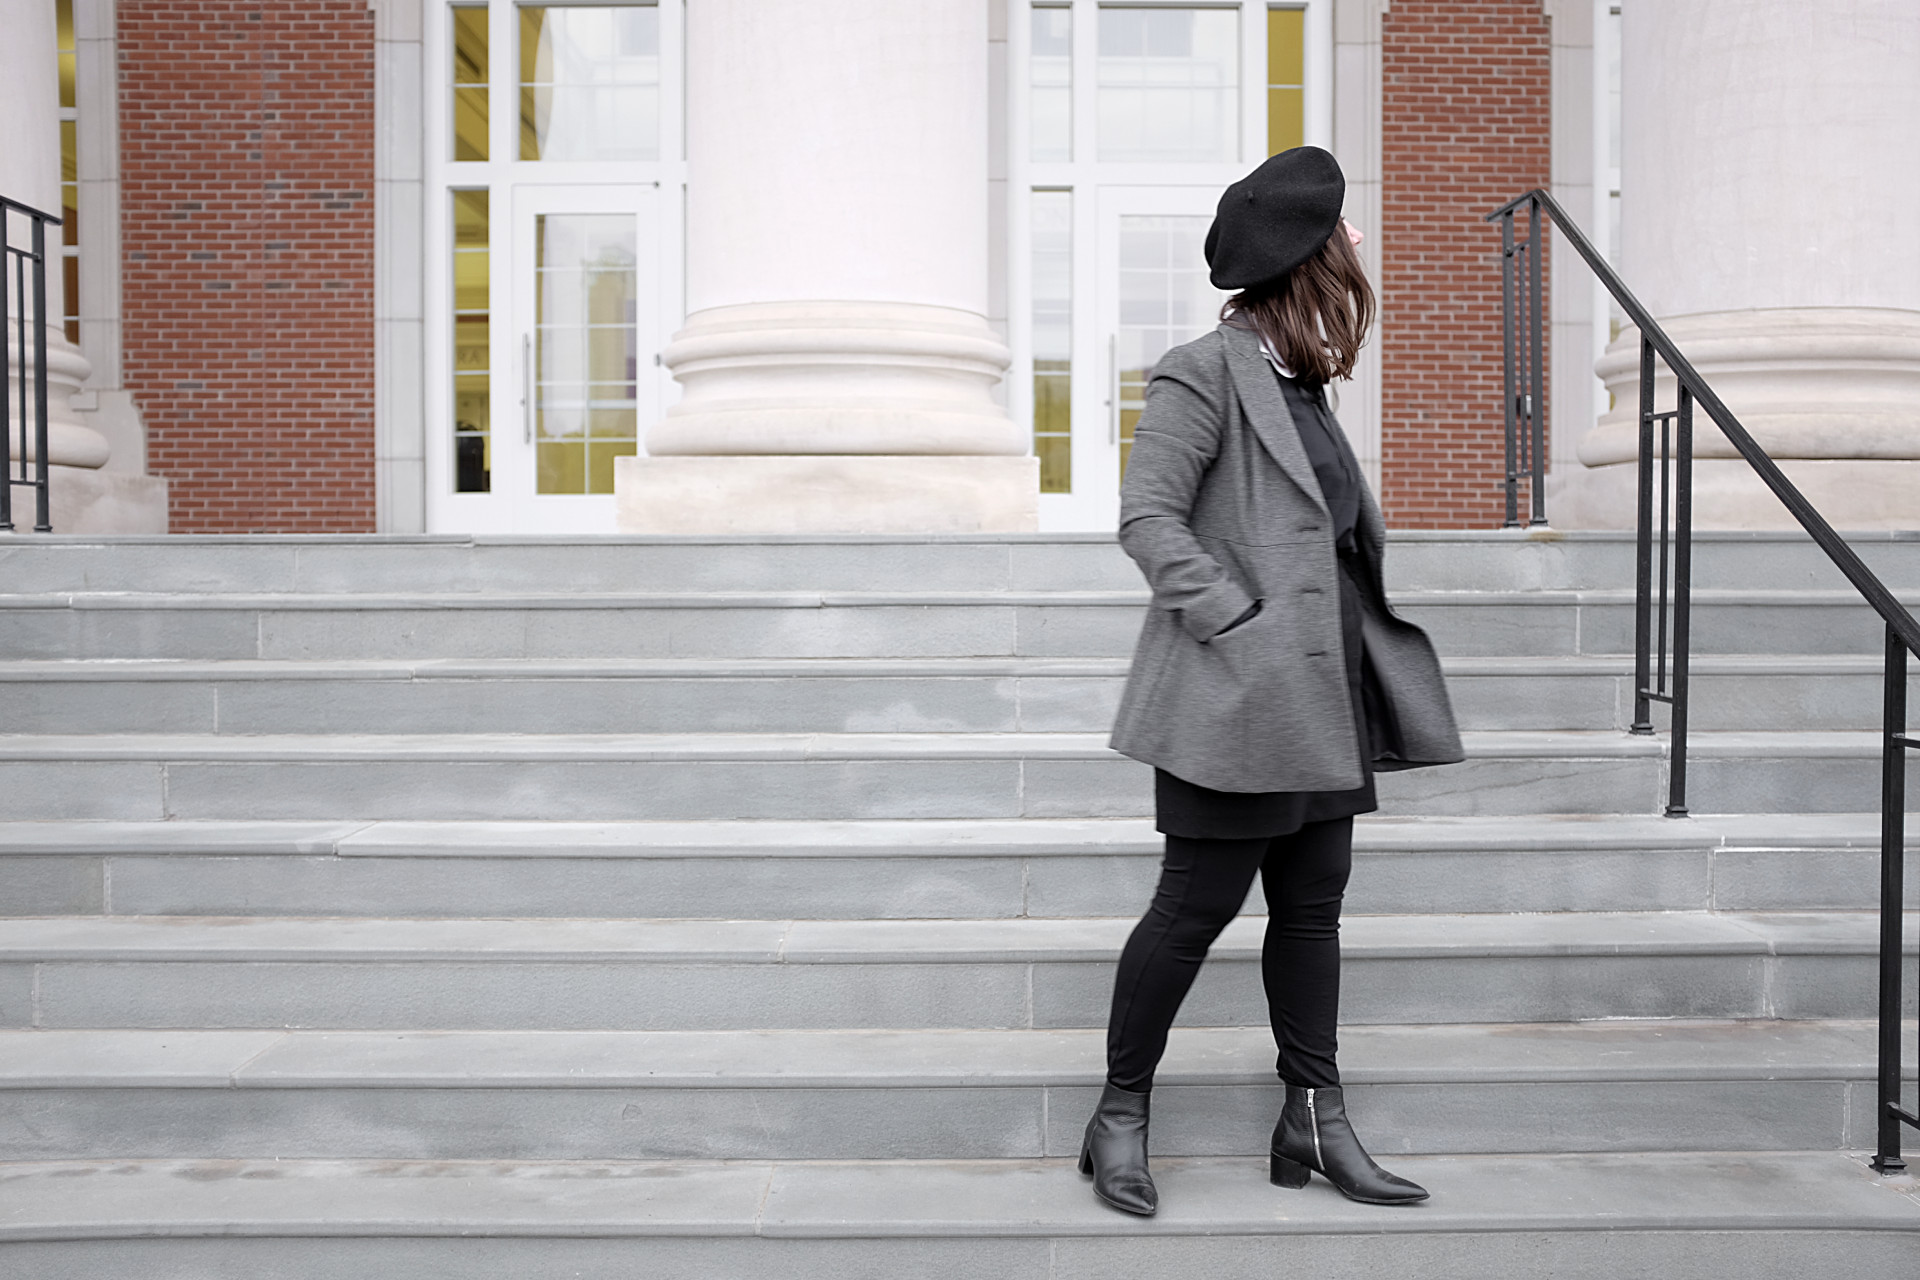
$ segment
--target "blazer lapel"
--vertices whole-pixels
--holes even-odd
[[[1259,338],[1253,331],[1233,325],[1222,325],[1229,369],[1247,419],[1264,448],[1294,483],[1326,514],[1327,509],[1315,475],[1272,368],[1260,350]]]

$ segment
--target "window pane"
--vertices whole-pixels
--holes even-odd
[[[488,83],[489,73],[487,8],[483,5],[466,5],[452,8],[453,34],[453,159],[457,161],[482,161],[488,159]]]
[[[77,109],[77,47],[72,0],[56,0],[56,51],[61,109],[70,110]]]
[[[1130,8],[1099,9],[1098,118],[1100,160],[1128,162],[1229,161],[1237,157],[1238,17],[1234,9]]]
[[[524,160],[649,160],[658,158],[660,70],[658,12],[653,6],[522,6],[520,12],[520,158]]]
[[[1071,10],[1066,8],[1037,8],[1032,11],[1030,65],[1031,159],[1035,161],[1068,161],[1072,159],[1072,111]]]
[[[636,221],[626,214],[546,214],[536,219],[536,381],[537,489],[542,494],[612,493],[614,458],[638,453]]]
[[[1038,191],[1031,193],[1032,277],[1033,423],[1034,452],[1040,460],[1042,493],[1071,493],[1072,194],[1064,191]]]
[[[1267,71],[1268,153],[1275,154],[1304,144],[1304,42],[1304,11],[1300,9],[1272,8],[1268,12],[1268,66]]]
[[[1217,325],[1219,309],[1227,295],[1211,287],[1202,250],[1211,219],[1205,216],[1124,216],[1120,218],[1119,294],[1120,314],[1116,338],[1119,385],[1119,417],[1122,475],[1129,457],[1135,429],[1144,406],[1145,390],[1153,366],[1168,349],[1195,339]]]
[[[490,239],[488,193],[484,190],[459,190],[452,192],[454,325],[454,491],[484,493],[490,491]]]

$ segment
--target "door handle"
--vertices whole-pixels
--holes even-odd
[[[522,376],[523,442],[530,445],[533,441],[533,383],[531,359],[531,335],[527,334],[523,336],[523,344],[521,368]]]
[[[1109,396],[1107,401],[1109,408],[1109,445],[1117,445],[1119,434],[1120,396],[1120,382],[1117,361],[1117,335],[1110,334],[1108,346],[1108,376]]]

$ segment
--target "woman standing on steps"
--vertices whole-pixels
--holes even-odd
[[[1350,1198],[1383,1205],[1417,1202],[1428,1193],[1374,1164],[1347,1123],[1336,1062],[1340,956],[1337,923],[1351,862],[1352,816],[1375,809],[1373,771],[1452,762],[1464,757],[1436,657],[1424,633],[1393,615],[1382,592],[1383,519],[1324,395],[1330,379],[1349,376],[1375,307],[1356,249],[1361,237],[1340,219],[1345,179],[1330,153],[1304,146],[1273,157],[1224,193],[1204,248],[1215,287],[1235,290],[1217,330],[1167,353],[1154,368],[1123,486],[1119,541],[1147,578],[1153,594],[1111,740],[1114,749],[1155,767],[1157,825],[1167,842],[1158,890],[1120,956],[1109,1024],[1107,1085],[1087,1129],[1080,1163],[1104,1203],[1143,1216],[1158,1208],[1147,1156],[1149,1092],[1170,1028],[1213,940],[1238,911],[1258,873],[1270,913],[1261,966],[1286,1100],[1272,1139],[1271,1180],[1298,1188],[1317,1170]]]

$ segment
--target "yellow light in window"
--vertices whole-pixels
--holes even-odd
[[[1268,153],[1275,154],[1304,144],[1304,10],[1299,8],[1275,8],[1268,9],[1267,52]]]
[[[454,488],[456,492],[489,493],[491,466],[490,399],[490,246],[489,193],[485,190],[456,190],[451,193],[453,226]]]
[[[465,5],[453,7],[453,158],[457,161],[484,161],[489,157],[488,136],[489,119],[488,98],[489,61],[488,50],[488,14],[485,5]]]

